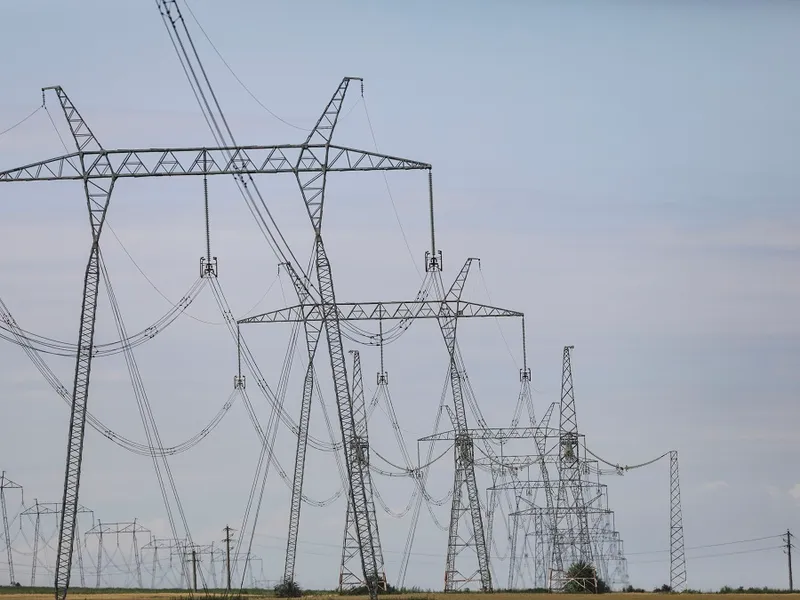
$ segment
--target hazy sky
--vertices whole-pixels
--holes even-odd
[[[232,70],[268,109],[299,128],[311,127],[343,76],[364,77],[364,99],[357,84],[348,93],[337,141],[374,150],[367,113],[381,152],[433,163],[438,243],[444,253],[446,282],[469,256],[483,259],[464,296],[525,312],[537,412],[558,398],[562,346],[573,343],[579,425],[593,452],[628,465],[679,449],[687,548],[800,532],[800,475],[796,467],[800,344],[798,261],[800,251],[798,82],[800,6],[793,2],[582,2],[224,3],[193,0],[188,4]],[[206,145],[213,143],[153,2],[5,3],[0,28],[0,132],[41,104],[40,87],[61,84],[107,148]],[[83,194],[78,182],[0,185],[0,294],[24,329],[74,342],[89,239]],[[341,301],[414,298],[427,245],[427,179],[422,171],[387,175],[402,231],[381,174],[331,176],[325,232]],[[109,229],[102,245],[129,332],[142,330],[170,308],[157,290],[176,302],[195,280],[205,244],[200,178],[119,182],[108,217],[114,232],[152,284],[138,270]],[[135,352],[165,445],[173,445],[202,429],[228,398],[236,368],[235,349],[207,288],[182,319]],[[68,411],[19,347],[1,343],[0,469],[25,487],[25,502],[60,500]],[[196,542],[220,541],[225,524],[239,529],[260,445],[239,401],[205,441],[170,462]],[[221,284],[237,318],[295,302],[292,289],[228,177],[210,181],[213,254],[219,257]],[[628,555],[631,584],[652,587],[668,581],[669,467],[665,461],[606,482]],[[138,520],[161,536],[170,535],[152,466],[88,429],[80,500],[106,522]],[[435,323],[421,322],[385,351],[392,395],[409,450],[416,457],[414,439],[431,431],[448,362]],[[521,353],[517,323],[467,322],[460,337],[473,385],[489,424],[508,425],[516,401]],[[786,586],[786,560],[775,539],[687,550],[688,584],[705,590],[730,585]],[[299,143],[307,134],[272,117],[237,82],[186,12],[192,35],[240,144]],[[297,578],[304,587],[333,587],[337,580],[345,504],[343,497],[325,509],[304,505]],[[96,360],[89,409],[114,430],[138,441],[144,435],[122,356]],[[282,576],[289,490],[273,470],[269,477],[255,547],[269,580]],[[64,153],[47,113],[42,110],[0,139],[0,170]],[[288,177],[262,177],[258,182],[296,254],[307,257],[312,239],[295,183]],[[446,538],[424,510],[406,584],[441,588]],[[277,385],[290,327],[250,326],[244,332],[271,385]],[[331,453],[310,450],[306,491],[312,500],[324,500],[341,488]],[[394,519],[378,508],[389,581],[395,582],[410,518]],[[385,415],[378,410],[370,427],[374,450],[394,462],[402,459]],[[402,512],[414,490],[410,481],[375,477],[390,510]],[[287,410],[298,415],[303,361],[297,357],[289,383]],[[117,339],[105,293],[101,294],[97,341]],[[282,426],[277,443],[279,462],[290,473],[294,454],[292,435]],[[444,459],[429,490],[437,499],[447,493],[453,467]],[[361,347],[368,394],[374,391],[377,351]],[[18,581],[29,582],[31,550],[18,537]],[[72,360],[47,358],[71,390]],[[248,390],[264,424],[270,409],[250,378]],[[320,368],[324,398],[332,419],[334,402],[327,370]],[[328,439],[318,402],[312,415],[312,434]],[[53,95],[47,106],[66,141],[69,136]],[[495,558],[496,584],[505,585],[508,562]],[[505,529],[495,526],[500,555],[505,551]],[[435,513],[446,524],[448,503]],[[52,577],[41,567],[38,582]]]

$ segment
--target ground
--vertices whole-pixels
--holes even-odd
[[[72,593],[69,597],[74,600],[177,600],[187,598],[187,594],[176,591],[170,592],[128,592],[110,593],[106,592],[96,593],[81,591]],[[786,596],[786,594],[710,594],[679,594],[680,600],[769,600]],[[486,600],[486,595],[475,593],[444,594],[440,593],[422,593],[418,594],[398,595],[386,596],[392,600],[453,600],[454,596],[458,600]],[[43,593],[38,590],[28,593],[18,590],[4,589],[0,588],[3,600],[53,600],[53,592]],[[611,593],[602,595],[603,600],[632,600],[640,596],[646,596],[648,600],[664,600],[675,597],[675,595],[656,593],[638,594],[634,593],[618,594]],[[540,600],[544,594],[504,593],[496,593],[491,595],[492,600]],[[343,597],[336,594],[314,594],[315,600],[363,600],[367,597]],[[592,595],[566,595],[569,600],[589,599]],[[259,598],[257,594],[248,594],[249,598]],[[203,597],[202,592],[197,594],[198,599]],[[221,594],[215,597],[222,598]]]

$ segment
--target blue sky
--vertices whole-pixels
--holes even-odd
[[[258,3],[244,0],[224,6],[193,0],[188,5],[237,76],[269,110],[299,127],[310,127],[344,75],[365,77],[364,99],[351,88],[337,142],[373,150],[366,106],[380,151],[433,163],[438,241],[449,281],[468,255],[483,259],[466,293],[471,299],[525,311],[538,411],[559,396],[561,346],[573,343],[579,421],[594,452],[629,465],[673,449],[680,450],[687,547],[800,531],[800,474],[796,469],[800,340],[798,267],[800,211],[797,206],[800,84],[795,75],[800,48],[795,26],[800,8],[793,2],[552,2]],[[0,27],[0,132],[36,108],[43,85],[62,84],[107,148],[212,143],[153,3],[35,2],[8,4]],[[4,184],[0,190],[0,294],[25,328],[60,339],[74,338],[88,237],[80,184]],[[399,228],[381,175],[345,176],[332,180],[324,223],[340,300],[413,298],[427,241],[427,180],[422,172],[387,176],[403,230]],[[166,296],[177,300],[194,280],[204,246],[201,181],[186,180],[121,182],[114,196],[108,221],[140,267]],[[170,330],[136,351],[165,440],[181,440],[200,429],[229,395],[236,354],[223,327],[180,318]],[[0,467],[26,487],[26,500],[59,498],[67,412],[17,346],[0,345],[3,417],[0,421]],[[240,519],[259,447],[242,407],[238,405],[208,439],[173,464],[195,537],[209,542]],[[210,181],[214,253],[220,257],[221,281],[237,317],[257,309],[274,309],[293,299],[288,281],[276,279],[276,264],[230,181]],[[634,585],[661,586],[669,571],[660,552],[668,548],[668,465],[659,464],[608,482]],[[106,521],[138,519],[165,535],[163,510],[149,461],[127,455],[90,431],[81,499]],[[407,441],[430,430],[447,360],[435,327],[426,323],[386,350],[393,394]],[[507,424],[514,408],[520,356],[517,325],[501,323],[512,357],[493,323],[469,323],[461,332],[471,378],[491,424]],[[296,143],[306,135],[266,113],[234,79],[187,13],[193,37],[240,143]],[[689,551],[689,585],[706,589],[729,585],[785,585],[785,559],[779,550],[691,559],[720,550]],[[344,503],[305,509],[300,539],[330,546],[302,545],[297,577],[305,587],[330,586],[336,579]],[[146,326],[169,308],[106,231],[104,250],[130,331]],[[90,409],[114,428],[139,440],[142,434],[123,361],[117,356],[95,366]],[[0,138],[0,170],[63,153],[46,111]],[[288,492],[276,476],[268,487],[259,542],[268,579],[281,575]],[[311,239],[294,183],[283,177],[260,182],[297,254],[307,257]],[[447,537],[430,526],[418,540],[407,583],[439,587]],[[269,381],[276,382],[288,329],[247,332]],[[337,490],[329,455],[310,455],[309,495],[320,500]],[[380,515],[387,558],[403,547],[408,523]],[[386,422],[374,424],[376,450],[399,458]],[[220,321],[210,295],[204,291],[190,312],[206,321]],[[403,508],[412,488],[385,482],[392,509]],[[292,436],[282,430],[277,452],[285,469],[292,465]],[[114,335],[108,303],[101,304],[99,335],[106,341]],[[299,405],[299,366],[287,404],[294,415]],[[378,356],[364,348],[365,373],[371,382]],[[52,368],[70,382],[71,362],[58,358]],[[65,125],[51,96],[47,104],[63,136]],[[311,429],[324,438],[325,424],[317,418]],[[759,543],[730,546],[732,551],[760,548]],[[398,564],[387,562],[391,581]]]

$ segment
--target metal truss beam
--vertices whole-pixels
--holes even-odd
[[[514,480],[494,485],[486,490],[491,491],[499,491],[506,490],[521,491],[530,490],[547,489],[550,483],[542,480]],[[596,489],[599,485],[588,481],[584,481],[580,483],[582,487]],[[601,487],[605,488],[605,484],[601,484]]]
[[[501,441],[515,439],[532,439],[536,437],[546,438],[558,438],[558,430],[550,427],[516,427],[514,428],[468,428],[461,432],[454,430],[442,432],[419,438],[418,442],[426,442],[455,440],[460,435],[468,436],[473,440],[488,440]],[[500,460],[505,460],[506,457],[501,457]]]
[[[471,302],[449,300],[451,301],[405,301],[346,303],[337,303],[336,308],[339,321],[370,321],[393,320],[433,319],[441,319],[443,314],[452,312],[460,318],[473,318],[524,317],[523,313],[506,309]],[[267,323],[317,322],[324,320],[323,307],[319,304],[301,304],[241,319],[238,324]]]
[[[21,513],[21,515],[58,515],[62,514],[62,507],[61,503],[55,502],[40,502],[36,501],[36,505],[30,507]],[[76,506],[76,513],[85,513],[94,515],[95,512],[81,505]]]
[[[304,145],[226,146],[208,148],[199,147],[175,148],[99,150],[73,153],[0,172],[0,181],[21,182],[63,180],[111,180],[125,178],[202,175],[317,174],[332,172],[365,171],[426,170],[433,168],[428,163],[340,146],[330,145],[330,153],[326,152],[327,146],[322,144]]]
[[[142,533],[151,534],[151,530],[142,526],[135,521],[131,522],[107,523],[99,523],[86,532],[85,535],[96,535],[103,534],[116,535]]]
[[[519,510],[516,514],[519,516],[534,515],[538,512],[542,512],[546,514],[551,511],[543,507],[533,506],[532,507]],[[613,510],[606,508],[602,508],[587,506],[586,511],[587,515],[609,515],[613,516]]]

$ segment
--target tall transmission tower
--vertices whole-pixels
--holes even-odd
[[[372,479],[369,469],[370,453],[367,421],[368,417],[365,403],[360,354],[357,350],[350,350],[353,357],[353,379],[352,390],[355,419],[356,443],[359,450],[358,459],[363,463],[365,475],[365,485],[367,492],[368,517],[371,523],[370,530],[372,534],[371,548],[376,557],[379,569],[379,587],[386,591],[387,584],[374,501]],[[340,591],[352,590],[367,583],[360,577],[354,564],[358,553],[358,542],[354,525],[355,517],[352,504],[348,500],[346,514],[339,583]]]
[[[593,562],[585,500],[581,478],[582,469],[570,352],[573,346],[564,346],[563,353],[562,378],[560,412],[560,451],[558,491],[556,500],[554,530],[556,537],[553,543],[551,586],[563,589],[569,580],[567,572],[571,565],[580,562],[589,564]],[[576,582],[585,588],[592,584],[588,581]]]
[[[464,375],[456,365],[455,346],[456,321],[465,318],[509,317],[523,319],[522,313],[487,305],[470,302],[461,299],[465,281],[473,259],[468,259],[443,299],[376,302],[339,303],[327,307],[321,302],[303,303],[238,320],[238,324],[301,323],[309,326],[316,323],[324,323],[334,315],[339,323],[355,321],[407,321],[419,319],[435,319],[439,324],[449,353],[451,388],[454,392],[455,405],[454,428],[462,433],[457,442],[456,454],[458,498],[454,489],[454,498],[449,539],[445,589],[451,591],[472,580],[474,576],[465,577],[455,569],[455,557],[468,546],[477,552],[479,567],[475,574],[479,576],[483,590],[491,590],[491,582],[486,545],[475,477],[470,434],[467,428],[466,413],[460,384]],[[461,518],[467,513],[471,516],[474,534],[471,538],[459,537],[458,529]],[[290,524],[299,518],[299,513],[291,512]],[[467,502],[462,502],[462,490],[467,487]],[[294,283],[300,279],[292,275]],[[304,403],[307,398],[304,390]]]
[[[307,210],[315,230],[315,253],[321,303],[324,312],[342,433],[345,444],[359,543],[363,553],[369,538],[365,492],[362,485],[363,473],[359,467],[349,468],[356,456],[352,444],[354,423],[338,320],[333,309],[335,302],[332,274],[321,234],[324,184],[330,172],[406,170],[431,170],[430,164],[330,144],[331,138],[345,92],[352,78],[345,78],[305,143],[273,146],[226,146],[210,148],[181,148],[105,150],[61,87],[44,88],[56,93],[76,144],[78,152],[0,172],[0,182],[20,182],[70,180],[83,182],[90,218],[92,240],[85,275],[67,451],[63,507],[56,568],[56,599],[64,600],[69,586],[81,470],[99,278],[99,241],[113,189],[120,179],[153,177],[231,175],[244,184],[256,174],[292,173],[300,183]],[[375,557],[366,556],[364,567],[369,581],[376,581]]]
[[[681,591],[685,587],[686,581],[686,566],[680,490],[678,456],[678,451],[670,451],[669,455],[670,461],[670,585],[673,592]]]
[[[0,475],[0,509],[2,512],[3,532],[7,556],[7,561],[9,572],[9,581],[11,586],[15,585],[16,581],[14,572],[13,557],[9,527],[6,500],[6,489],[19,489],[22,494],[22,486],[12,481],[5,476],[5,470]]]
[[[492,587],[490,568],[475,473],[473,440],[469,435],[462,384],[465,374],[460,370],[456,355],[456,336],[458,313],[448,306],[447,301],[459,302],[473,259],[468,259],[445,296],[438,321],[450,358],[450,381],[455,413],[454,427],[457,433],[454,444],[455,452],[455,471],[445,573],[445,592],[453,591],[474,579],[475,574],[465,576],[456,566],[457,555],[467,547],[473,547],[477,555],[478,571],[482,591],[491,591]],[[462,517],[468,514],[471,520],[472,532],[468,539],[459,528]],[[465,489],[467,498],[465,503],[463,496]]]
[[[484,443],[491,441],[496,442],[503,442],[511,440],[526,440],[533,439],[536,435],[551,436],[556,435],[555,430],[537,426],[530,427],[519,427],[497,428],[488,427],[455,429],[419,438],[418,442],[436,442],[450,440],[456,443],[468,441],[473,449],[476,441]],[[467,538],[456,543],[456,549],[461,550],[475,543]],[[501,461],[502,457],[490,456],[492,461]],[[471,465],[474,469],[476,460],[472,460]],[[461,505],[462,515],[466,508]],[[466,583],[466,578],[458,583]],[[449,539],[449,546],[453,545]],[[454,497],[457,492],[454,488]],[[459,588],[453,587],[450,591]],[[455,421],[455,415],[451,418]]]

